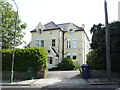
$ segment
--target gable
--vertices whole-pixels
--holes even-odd
[[[60,28],[52,21],[44,25],[46,31],[47,28],[48,29],[55,29]]]

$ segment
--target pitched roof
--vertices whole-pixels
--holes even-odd
[[[60,24],[56,24],[52,21],[44,25],[44,31],[53,30],[57,29],[61,29],[63,31],[67,31],[68,28],[70,24],[74,25],[75,27],[75,31],[82,31],[83,30],[82,27],[78,27],[78,26],[72,23],[66,23]],[[36,32],[36,29],[35,29],[30,32]]]
[[[72,23],[64,23],[62,24],[57,24],[57,26],[61,28],[63,31],[67,31],[69,25],[71,24],[75,26],[75,31],[83,30],[82,27],[78,27],[78,26]]]
[[[45,30],[50,29],[55,29],[60,28],[52,21],[44,25],[45,29]]]
[[[36,32],[36,29],[33,30],[29,32]]]
[[[59,27],[64,31],[66,31],[67,28],[70,23],[65,23],[61,24],[57,24],[58,28]]]

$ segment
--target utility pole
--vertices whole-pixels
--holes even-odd
[[[110,37],[109,30],[108,17],[107,6],[107,2],[108,1],[104,0],[105,14],[105,22],[106,26],[105,24],[106,30],[106,52],[107,66],[107,76],[108,80],[111,80],[111,66],[110,53]]]
[[[120,0],[118,3],[118,21],[120,21]]]
[[[14,3],[17,9],[16,15],[15,18],[16,22],[15,20],[15,26],[14,39],[13,51],[12,58],[12,62],[11,75],[11,82],[10,80],[11,84],[13,82],[14,74],[14,60],[15,52],[16,40],[16,35],[17,27],[18,15],[18,7],[15,1],[13,0],[12,0]]]

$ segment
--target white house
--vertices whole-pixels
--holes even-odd
[[[50,68],[52,68],[57,67],[58,63],[60,63],[63,59],[64,57],[68,57],[78,61],[80,65],[85,64],[86,62],[86,55],[89,51],[90,47],[89,41],[90,42],[88,37],[83,28],[76,25],[72,23],[55,24],[53,21],[48,23],[44,25],[43,26],[40,22],[35,29],[31,31],[32,34],[31,47],[42,47],[46,49],[48,53],[49,67]]]

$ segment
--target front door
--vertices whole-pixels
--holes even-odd
[[[53,66],[53,57],[48,57],[48,67],[50,70]]]

